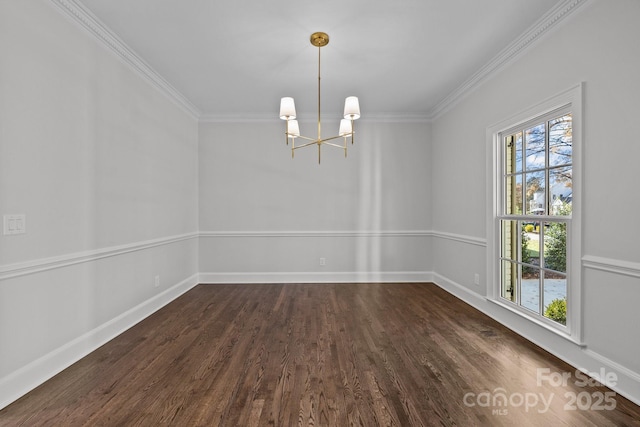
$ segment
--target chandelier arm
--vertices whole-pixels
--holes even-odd
[[[310,141],[316,142],[319,141],[315,138],[312,138],[301,135],[296,135],[297,138],[299,138]]]
[[[297,146],[293,149],[297,149],[306,147],[311,145],[318,144],[318,141],[314,140],[311,141],[311,142],[298,146]]]
[[[300,148],[308,146],[314,144],[323,144],[325,143],[329,145],[333,145],[335,146],[337,144],[330,144],[326,142],[328,141],[335,140],[335,139],[352,136],[355,133],[354,132],[343,135],[334,136],[319,140],[315,138],[308,137],[301,135],[296,135],[297,138],[300,138],[305,140],[310,141],[310,142],[297,147],[295,148]],[[338,147],[343,148],[343,145]],[[291,134],[286,134],[289,135]]]
[[[340,145],[328,142],[324,142],[322,143],[328,145],[342,149],[346,148],[342,145]]]
[[[349,134],[334,136],[317,141],[317,142],[324,143],[327,141],[329,141],[340,138],[347,137],[352,135],[352,133],[347,133]]]

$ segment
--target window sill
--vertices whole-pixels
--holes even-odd
[[[571,335],[568,328],[561,329],[549,324],[546,322],[539,319],[512,305],[494,298],[487,297],[486,300],[522,317],[534,324],[563,338],[581,347],[585,347],[586,346],[582,340],[578,337]]]

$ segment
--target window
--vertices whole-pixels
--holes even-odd
[[[501,266],[500,287],[500,296],[528,310],[533,314],[547,318],[562,325],[566,325],[567,279],[566,236],[568,225],[570,230],[572,198],[572,117],[569,111],[554,113],[550,119],[541,120],[501,133],[502,155],[503,204],[500,219],[501,246],[500,257]]]
[[[495,301],[544,326],[568,335],[576,341],[580,341],[580,241],[579,193],[575,191],[580,185],[579,148],[576,144],[580,136],[581,86],[522,114],[528,119],[519,122],[517,118],[489,129],[492,146],[495,188],[492,217],[493,241],[490,248],[490,260],[494,286],[493,297]]]

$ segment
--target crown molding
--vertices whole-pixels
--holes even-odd
[[[50,0],[52,4],[56,6],[59,11],[68,17],[82,28],[87,31],[106,47],[114,53],[144,79],[186,112],[196,119],[200,117],[201,113],[198,108],[176,89],[130,48],[112,31],[87,9],[75,0]]]
[[[199,123],[274,123],[278,119],[276,110],[272,113],[225,114],[202,114],[199,118]],[[425,114],[417,113],[368,113],[359,119],[358,122],[393,123],[430,123],[431,119]],[[303,123],[316,123],[317,119],[317,112],[300,112],[297,118],[298,122]],[[328,122],[333,121],[338,123],[342,116],[339,112],[323,112],[323,119]]]
[[[568,17],[581,6],[589,2],[591,0],[564,0],[546,14],[541,18],[519,37],[512,42],[495,57],[441,101],[430,111],[429,118],[432,120],[436,119],[443,114],[451,109],[468,94],[487,80],[507,65],[512,62],[544,35],[554,28]]]

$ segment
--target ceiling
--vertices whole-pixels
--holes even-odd
[[[305,112],[313,116],[317,110],[318,49],[310,44],[309,35],[317,30],[329,34],[330,43],[321,49],[322,103],[323,118],[327,113],[340,114],[346,95],[359,96],[363,118],[381,116],[431,117],[448,97],[534,25],[539,25],[551,11],[567,0],[405,0],[398,2],[375,0],[326,1],[240,0],[230,1],[198,0],[76,0],[193,105],[201,117],[277,117],[280,97],[287,96],[295,97],[299,119]]]

